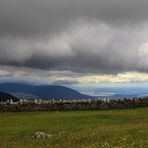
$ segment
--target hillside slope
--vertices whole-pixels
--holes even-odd
[[[26,94],[26,98],[28,94],[33,94],[31,95],[38,97],[36,98],[51,99],[53,98],[58,99],[81,99],[96,98],[94,97],[82,94],[77,91],[63,86],[47,85],[32,85],[28,84],[12,83],[1,83],[0,86],[0,91],[7,92],[12,94],[15,95],[15,93],[23,93],[23,95]],[[21,99],[21,96],[20,97]]]
[[[19,100],[15,97],[7,93],[1,92],[0,93],[0,101],[4,102],[11,99],[14,101],[18,101]]]

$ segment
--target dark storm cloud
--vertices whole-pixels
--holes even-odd
[[[95,20],[99,20],[104,21],[108,23],[119,24],[124,24],[129,23],[134,24],[138,24],[142,21],[147,20],[148,8],[147,10],[148,5],[148,1],[144,0],[105,0],[73,0],[75,1],[69,0],[0,0],[0,18],[1,22],[0,29],[0,35],[19,35],[21,36],[38,34],[39,33],[54,32],[58,29],[63,31],[64,26],[74,22],[77,19]]]
[[[19,67],[26,67],[49,70],[65,70],[83,73],[118,73],[128,71],[135,71],[148,72],[148,60],[145,59],[148,55],[147,48],[148,48],[147,39],[148,27],[147,29],[148,11],[148,1],[144,0],[87,0],[0,0],[0,7],[0,65],[11,65]]]

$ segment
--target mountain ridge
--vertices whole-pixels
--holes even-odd
[[[98,97],[86,95],[79,92],[75,90],[64,86],[54,85],[35,85],[29,84],[13,83],[0,83],[0,91],[5,92],[7,92],[11,94],[22,93],[30,94],[36,96],[37,98],[48,99],[53,99],[51,98],[60,99],[94,99]]]

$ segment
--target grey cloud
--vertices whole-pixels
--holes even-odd
[[[15,36],[13,35],[23,36],[38,35],[39,33],[43,34],[48,32],[53,33],[62,30],[67,27],[70,23],[75,23],[77,19],[83,19],[87,21],[99,20],[103,21],[107,23],[117,25],[115,26],[126,24],[131,24],[133,28],[133,24],[140,24],[142,20],[142,22],[147,20],[148,8],[147,10],[148,1],[144,0],[115,0],[74,0],[76,1],[68,0],[48,0],[50,1],[44,0],[0,0],[0,21],[1,19],[0,33],[2,35],[10,35]]]
[[[2,64],[19,66],[20,67],[27,67],[39,69],[54,70],[63,70],[76,72],[83,73],[116,73],[128,71],[148,71],[147,67],[148,63],[146,56],[148,56],[147,47],[147,40],[146,34],[148,33],[148,29],[146,27],[143,31],[139,30],[135,32],[130,30],[122,30],[114,29],[104,24],[81,24],[77,29],[77,27],[73,30],[62,33],[59,37],[54,38],[50,37],[44,41],[45,40],[34,39],[30,40],[25,38],[24,39],[16,38],[17,39],[7,38],[1,41],[1,47],[3,47],[1,50],[1,56],[0,63]]]
[[[144,0],[100,0],[54,0],[0,0],[0,18],[1,22],[0,29],[0,65],[7,65],[19,67],[28,67],[34,69],[40,69],[48,71],[54,70],[67,71],[71,71],[81,73],[108,73],[114,74],[127,71],[135,71],[148,72],[148,62],[146,59],[148,55],[147,48],[147,37],[148,29],[147,27],[148,1]]]
[[[46,84],[63,85],[68,85],[77,84],[79,83],[77,79],[78,78],[84,75],[80,73],[74,73],[70,71],[51,71],[36,69],[26,68],[22,67],[8,66],[0,66],[0,82],[8,82],[12,81],[16,82],[23,82],[35,84],[42,84],[40,83]],[[88,75],[87,73],[86,75]]]

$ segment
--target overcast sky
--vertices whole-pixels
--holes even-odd
[[[42,83],[66,85],[79,85],[83,86],[92,83],[99,85],[101,83],[130,83],[134,82],[139,83],[148,82],[148,1],[146,0],[0,0],[0,81],[28,81],[36,83]]]

